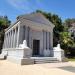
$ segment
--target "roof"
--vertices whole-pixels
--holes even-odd
[[[53,26],[54,28],[54,24],[52,23],[47,19],[45,17],[42,13],[31,13],[33,14],[22,15],[18,16],[19,19],[22,18],[35,22],[41,23],[47,25]]]
[[[46,19],[44,15],[40,13],[33,13],[31,14],[27,14],[18,16],[17,18],[17,22],[16,22],[12,25],[9,26],[6,30],[7,30],[13,26],[18,22],[22,20],[20,19],[24,19],[28,20],[39,23],[53,27],[54,27],[54,23],[53,25],[48,19]]]

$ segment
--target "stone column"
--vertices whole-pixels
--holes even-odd
[[[10,34],[11,38],[10,46],[12,49],[13,39],[13,30],[11,30],[11,36]]]
[[[11,46],[11,32],[9,32],[9,49]]]
[[[13,28],[11,31],[11,48],[13,48]]]
[[[6,35],[5,33],[4,40],[4,48],[6,48]]]
[[[18,25],[17,37],[17,40],[16,47],[19,47],[19,43],[20,35],[20,25]]]
[[[46,32],[46,50],[47,48],[47,30]]]
[[[17,40],[18,28],[16,28],[16,32],[15,43],[15,49],[17,45]]]
[[[28,26],[27,30],[28,34],[27,32],[27,42],[29,48],[29,44],[30,40],[29,42],[30,34],[30,28]]]
[[[10,31],[10,40],[9,38],[10,42],[9,44],[10,44],[9,48],[10,47],[11,48],[11,29]]]
[[[49,49],[51,49],[51,43],[50,45],[51,40],[50,35],[50,31],[49,33]]]
[[[44,51],[44,56],[50,56],[49,44],[49,36],[48,32],[45,32],[45,46],[46,44]]]
[[[6,36],[6,49],[7,47],[7,34],[5,34]]]
[[[43,31],[43,51],[44,49],[44,29]]]
[[[53,32],[51,32],[50,35],[50,44],[52,50],[53,47]]]
[[[47,32],[47,49],[49,49],[49,32]]]
[[[51,30],[50,35],[50,56],[53,56],[54,55],[53,48],[53,32]]]
[[[4,50],[6,43],[5,44],[6,39],[6,34],[4,37],[3,48]]]
[[[30,27],[30,39],[29,37],[30,43],[30,48],[32,49],[33,48],[32,45],[33,40],[32,39],[32,29]]]
[[[44,31],[44,51],[46,48],[46,31]]]
[[[13,45],[15,49],[16,46],[16,34],[17,36],[16,31],[16,27],[14,30],[14,40]]]
[[[25,24],[23,27],[23,38],[21,39],[25,40]]]
[[[28,46],[28,38],[27,40],[28,36],[28,27],[26,27],[25,34],[25,39],[27,43]]]
[[[7,40],[8,39],[7,41],[8,43],[8,49],[9,47],[9,31],[8,34]]]
[[[29,46],[31,49],[31,28],[29,28]]]
[[[12,44],[13,42],[13,48],[14,48],[15,36],[15,30],[13,30],[13,39]]]

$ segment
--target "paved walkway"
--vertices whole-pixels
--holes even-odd
[[[75,62],[71,62],[59,63],[52,63],[40,64],[26,65],[22,66],[8,61],[6,60],[0,60],[0,75],[75,75]]]

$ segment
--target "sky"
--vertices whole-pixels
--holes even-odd
[[[75,0],[1,0],[0,3],[0,15],[2,16],[7,15],[9,19],[13,22],[15,21],[17,16],[24,14],[26,14],[36,11],[37,9],[42,10],[47,12],[51,12],[51,13],[59,15],[59,18],[60,16],[62,20],[65,20],[67,18],[75,18]]]

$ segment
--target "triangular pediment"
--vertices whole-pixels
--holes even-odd
[[[23,18],[29,20],[39,23],[41,23],[49,26],[50,25],[52,27],[54,27],[54,23],[53,25],[49,20],[45,18],[45,16],[40,13],[32,13],[34,14],[23,15],[19,16],[19,18]]]

